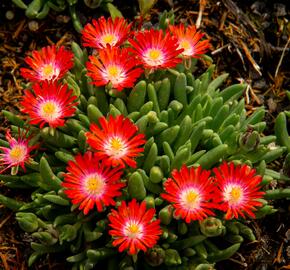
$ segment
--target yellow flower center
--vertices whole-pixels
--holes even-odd
[[[127,150],[125,142],[120,138],[118,137],[112,137],[107,143],[105,146],[105,150],[106,150],[109,156],[121,157],[121,156],[125,155]]]
[[[180,47],[184,49],[184,50],[188,50],[191,49],[191,45],[190,45],[189,41],[185,40],[182,40],[180,43]]]
[[[23,161],[26,155],[27,149],[25,146],[19,145],[14,146],[10,151],[9,154],[10,158],[13,163],[18,163]]]
[[[56,119],[59,115],[60,114],[58,105],[55,103],[51,101],[48,101],[43,104],[42,103],[41,110],[41,116],[47,120],[52,120]]]
[[[41,74],[40,74],[42,78],[40,79],[45,80],[50,80],[54,78],[52,77],[57,77],[59,75],[60,71],[57,67],[50,63],[51,64],[47,64],[43,66],[41,70]]]
[[[120,73],[120,71],[118,67],[116,66],[110,66],[110,68],[109,66],[107,70],[108,74],[108,77],[112,79],[115,79]]]
[[[187,209],[192,210],[198,207],[200,200],[200,196],[196,189],[191,188],[186,190],[181,194],[181,200],[183,203],[183,204]]]
[[[140,237],[142,233],[142,227],[139,225],[135,223],[131,222],[130,223],[126,225],[125,230],[125,235],[130,238],[140,238]]]
[[[118,152],[123,148],[123,144],[121,140],[118,138],[113,138],[111,141],[111,147],[114,151]]]
[[[150,66],[154,67],[160,65],[162,65],[164,62],[164,56],[163,52],[159,49],[155,49],[150,49],[144,54],[143,58],[146,63]]]
[[[106,34],[102,36],[102,42],[105,46],[107,44],[114,45],[115,45],[116,41],[116,36],[112,34]]]
[[[238,202],[241,198],[243,194],[243,192],[241,188],[239,187],[234,187],[230,193],[231,195],[231,200],[234,202]]]
[[[224,194],[225,200],[229,202],[231,204],[236,204],[240,203],[243,198],[243,194],[244,194],[243,190],[240,186],[234,185],[236,186],[228,186],[225,190]]]
[[[105,183],[102,177],[101,178],[98,174],[94,174],[89,176],[85,179],[85,188],[88,193],[94,195],[100,195],[103,193],[105,185]]]
[[[149,56],[152,60],[156,60],[160,58],[161,57],[161,53],[160,50],[155,49],[151,49],[153,50],[150,50],[148,56],[149,54]]]
[[[55,104],[54,104],[50,102],[46,103],[43,107],[43,112],[46,114],[50,115],[54,113],[56,109],[56,108]]]
[[[44,76],[49,77],[53,75],[54,71],[54,69],[52,65],[51,64],[47,64],[49,65],[44,66],[42,71]]]

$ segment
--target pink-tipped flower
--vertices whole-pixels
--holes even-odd
[[[120,91],[124,88],[128,88],[133,87],[136,80],[143,72],[142,68],[135,67],[140,64],[135,58],[132,54],[130,54],[128,49],[124,48],[124,49],[108,47],[99,51],[98,57],[94,56],[89,56],[90,62],[87,63],[88,74],[93,80],[93,84],[100,86],[108,84],[110,82],[112,85],[112,87]]]
[[[176,38],[171,36],[169,32],[164,33],[163,30],[156,30],[152,29],[141,32],[137,32],[135,35],[135,39],[128,39],[133,48],[131,50],[136,53],[136,54],[145,67],[149,69],[163,69],[167,68],[174,67],[182,61],[178,56],[184,49],[178,49],[178,43]]]
[[[181,54],[183,57],[188,58],[188,57],[199,58],[201,55],[206,53],[210,47],[210,45],[209,40],[201,40],[204,35],[204,34],[196,30],[196,26],[192,25],[185,27],[185,25],[181,23],[182,24],[180,24],[176,26],[169,25],[169,28],[173,35],[178,39],[179,49],[183,49],[183,52]]]
[[[91,132],[87,132],[86,135],[88,144],[96,151],[96,155],[101,159],[104,159],[105,164],[115,166],[120,165],[124,168],[126,163],[129,166],[135,168],[136,166],[136,162],[134,158],[139,156],[144,150],[141,146],[146,142],[144,134],[137,134],[138,127],[131,122],[128,118],[124,118],[121,114],[115,118],[110,115],[108,120],[104,117],[100,118],[99,121],[101,128],[95,124],[91,124],[90,129]]]
[[[73,67],[73,53],[69,51],[65,50],[65,48],[61,46],[58,50],[55,46],[48,46],[43,48],[39,51],[32,51],[32,57],[25,57],[25,62],[29,65],[31,69],[23,68],[20,69],[21,75],[25,78],[30,80],[34,82],[38,82],[46,80],[57,80],[63,77],[69,69]]]
[[[104,48],[108,45],[113,46],[120,46],[128,37],[130,32],[131,26],[131,22],[129,25],[124,18],[120,18],[118,17],[113,20],[111,17],[106,20],[104,17],[101,17],[97,20],[92,20],[92,24],[88,23],[84,28],[82,32],[83,46],[90,47],[98,49]]]
[[[56,81],[52,82],[45,81],[41,84],[36,83],[33,86],[34,93],[29,90],[25,90],[23,98],[20,104],[23,106],[22,112],[27,113],[30,117],[30,124],[39,124],[41,129],[46,123],[51,127],[55,128],[59,126],[63,126],[65,121],[64,118],[70,117],[74,115],[76,108],[73,107],[78,104],[76,100],[78,98],[72,95],[73,91],[68,89],[67,85],[58,84]]]
[[[2,151],[2,153],[0,153],[0,168],[4,166],[4,170],[0,170],[0,174],[9,168],[16,167],[16,171],[19,166],[21,166],[24,171],[25,169],[25,163],[29,163],[29,162],[31,158],[30,152],[39,147],[36,145],[31,146],[29,145],[30,141],[30,137],[27,137],[27,133],[28,131],[22,134],[21,134],[19,130],[18,138],[17,139],[12,137],[9,130],[6,133],[6,139],[9,143],[9,147],[0,147],[0,151]]]
[[[112,168],[107,166],[97,157],[91,152],[86,152],[83,156],[79,154],[75,157],[75,161],[68,161],[67,172],[64,176],[64,181],[61,185],[66,188],[64,192],[71,199],[73,204],[79,204],[79,209],[83,211],[85,215],[96,206],[99,212],[103,211],[104,206],[115,205],[114,198],[122,194],[120,190],[125,186],[125,183],[119,182],[122,174],[122,168],[118,167]]]
[[[119,246],[119,252],[123,252],[124,250],[128,250],[128,253],[131,255],[137,254],[139,250],[143,250],[144,252],[149,248],[151,248],[155,246],[159,238],[162,233],[160,226],[160,220],[153,220],[155,213],[155,209],[153,208],[146,210],[146,204],[147,203],[143,202],[139,205],[134,198],[127,206],[125,201],[122,201],[117,211],[113,209],[112,210],[108,217],[109,221],[110,221],[109,226],[113,228],[108,233],[114,237],[113,246]]]
[[[252,212],[256,210],[256,207],[262,206],[262,203],[257,200],[263,198],[264,192],[260,191],[261,187],[260,185],[262,180],[262,176],[256,175],[256,170],[251,168],[246,165],[240,165],[236,166],[232,163],[224,163],[218,168],[214,168],[213,170],[216,176],[216,184],[220,192],[215,198],[219,199],[220,207],[218,208],[225,212],[225,219],[239,218],[239,216],[246,218],[246,216],[253,218],[255,218],[255,214]]]
[[[216,215],[210,209],[216,207],[211,201],[215,195],[215,188],[211,182],[209,178],[210,176],[210,172],[202,169],[200,166],[197,168],[192,167],[188,169],[184,164],[179,171],[175,169],[172,172],[172,178],[167,179],[164,184],[164,189],[166,193],[161,194],[161,197],[172,203],[175,209],[175,216],[179,216],[183,219],[188,223],[194,220],[202,220],[209,215]]]

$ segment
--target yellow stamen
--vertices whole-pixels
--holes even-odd
[[[107,71],[110,78],[116,78],[120,73],[120,71],[118,67],[116,66],[111,66],[109,67],[108,67]]]
[[[192,204],[194,204],[196,201],[198,197],[198,194],[197,194],[193,192],[188,192],[187,196],[186,194],[186,199],[187,203]]]
[[[190,190],[186,190],[181,196],[181,199],[186,208],[190,209],[194,209],[198,206],[200,199],[200,197],[197,191],[193,189],[188,189]]]
[[[151,49],[149,52],[148,56],[150,56],[148,57],[152,59],[150,60],[156,60],[160,58],[161,57],[161,53],[160,50],[155,49]]]
[[[93,176],[89,176],[85,181],[85,188],[88,193],[95,195],[99,195],[103,193],[105,184],[103,179],[100,176],[96,175],[91,175]]]
[[[59,113],[59,109],[57,105],[54,102],[50,101],[46,101],[41,107],[41,113],[42,117],[49,119],[54,119],[58,117]]]
[[[102,41],[105,45],[106,44],[114,45],[116,39],[115,35],[111,34],[107,34],[103,36],[102,37]]]
[[[54,71],[54,67],[50,64],[49,64],[45,66],[44,66],[42,71],[44,76],[48,77],[53,75]]]
[[[142,232],[142,230],[139,225],[135,223],[131,223],[126,226],[125,231],[126,236],[128,236],[130,238],[138,238]]]
[[[229,195],[229,201],[232,203],[238,203],[241,199],[243,194],[243,190],[239,187],[233,187],[230,192]]]
[[[187,50],[191,48],[191,47],[190,43],[186,40],[184,40],[180,42],[180,47],[184,49],[185,50]]]
[[[110,153],[110,155],[116,156],[120,156],[124,154],[126,150],[126,147],[123,141],[118,137],[114,137],[110,139],[108,143],[107,149]]]
[[[26,153],[26,149],[25,147],[20,145],[17,145],[13,147],[9,153],[10,159],[14,162],[19,162],[23,161],[23,160],[25,157]]]

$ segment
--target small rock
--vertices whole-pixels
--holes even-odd
[[[286,254],[289,259],[290,257],[290,246],[287,246],[286,250]]]
[[[267,89],[268,86],[267,85],[265,79],[259,79],[261,80],[256,80],[253,84],[253,88],[256,89],[263,90]]]
[[[269,108],[269,111],[272,112],[276,111],[277,107],[277,103],[272,99],[274,98],[270,98],[267,100],[267,104]]]
[[[262,15],[260,14],[264,13],[266,4],[262,1],[256,1],[250,6],[252,7],[250,7],[253,13],[258,15]]]
[[[39,29],[39,25],[37,21],[33,20],[28,23],[28,27],[30,31],[35,32]]]
[[[13,20],[15,15],[13,11],[11,10],[7,10],[9,11],[6,11],[5,15],[6,19],[11,20]]]
[[[290,241],[290,229],[288,229],[285,234],[287,241]],[[290,251],[290,250],[289,249],[289,251]]]
[[[56,18],[57,23],[64,23],[65,24],[69,22],[70,21],[70,17],[68,16],[62,15],[58,15]]]
[[[280,3],[275,3],[274,6],[274,15],[278,17],[286,16],[287,14],[286,10],[286,6],[284,4]]]

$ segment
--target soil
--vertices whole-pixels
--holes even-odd
[[[245,96],[247,107],[249,114],[260,106],[265,106],[268,112],[266,118],[268,125],[266,133],[272,133],[274,119],[280,111],[290,108],[289,101],[285,92],[290,89],[290,65],[289,61],[290,39],[290,4],[288,0],[281,1],[266,0],[254,1],[247,0],[241,1],[224,0],[218,1],[210,0],[188,1],[159,0],[146,20],[154,25],[160,12],[173,8],[176,20],[182,22],[196,23],[199,27],[211,41],[212,47],[210,55],[216,65],[216,75],[225,72],[229,73],[228,84],[242,81],[249,84]],[[73,29],[71,20],[67,11],[61,14],[51,13],[44,20],[38,21],[28,20],[25,16],[23,11],[14,7],[9,0],[1,0],[0,8],[0,108],[15,112],[18,108],[18,102],[23,90],[23,80],[19,73],[19,67],[24,66],[24,58],[27,52],[46,45],[55,44],[69,46],[72,40],[80,42],[80,35]],[[254,230],[258,241],[243,244],[241,250],[229,260],[217,264],[217,269],[281,270],[290,268],[290,203],[286,199],[274,203],[279,212],[262,220],[249,222]],[[0,269],[10,270],[15,269],[27,270],[26,262],[29,255],[29,237],[19,229],[12,213],[0,205]],[[125,17],[133,20],[138,11],[137,1],[133,0],[122,1],[114,0],[114,4],[119,8]],[[60,263],[62,259],[48,257],[36,265],[33,269],[69,269]],[[101,11],[91,10],[80,6],[79,15],[83,23],[100,15]],[[4,136],[7,124],[0,113],[0,138]],[[10,196],[21,196],[13,191],[0,185],[1,192]],[[6,11],[12,11],[14,17],[8,21]],[[278,169],[282,167],[282,161],[272,164]],[[205,68],[205,64],[201,63],[201,68]]]

